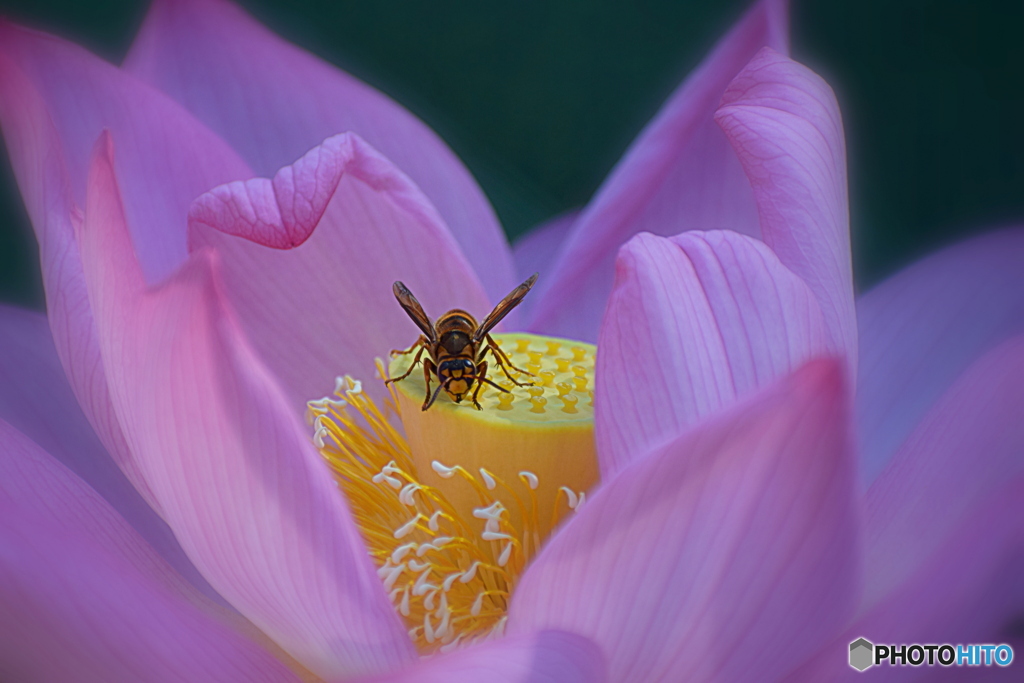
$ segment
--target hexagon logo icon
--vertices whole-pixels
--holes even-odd
[[[873,644],[864,638],[860,638],[850,643],[849,660],[850,666],[862,672],[873,665]]]

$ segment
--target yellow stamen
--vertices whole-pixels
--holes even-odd
[[[350,378],[339,378],[335,396],[308,403],[315,441],[346,497],[386,590],[422,653],[445,650],[502,632],[509,601],[519,576],[556,525],[585,501],[585,493],[597,483],[598,473],[593,437],[593,410],[587,378],[592,386],[594,347],[526,334],[493,335],[516,367],[538,366],[543,378],[531,377],[506,367],[514,381],[536,385],[519,387],[511,383],[494,355],[487,353],[488,377],[510,393],[484,385],[479,398],[483,410],[475,410],[470,399],[455,405],[443,392],[428,411],[421,410],[426,390],[420,371],[392,385],[391,398],[382,411],[362,390],[360,383]],[[388,375],[394,377],[404,373],[412,359],[408,354],[392,360]],[[396,411],[406,436],[396,428]]]

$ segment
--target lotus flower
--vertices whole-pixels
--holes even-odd
[[[1024,232],[1007,228],[931,256],[854,302],[849,250],[844,142],[838,107],[826,83],[787,56],[785,3],[765,0],[755,5],[669,100],[584,210],[540,228],[510,252],[488,203],[462,165],[432,131],[382,95],[272,35],[232,5],[218,1],[158,0],[121,69],[59,40],[5,25],[0,46],[0,120],[40,246],[49,320],[30,312],[2,309],[0,669],[8,680],[202,680],[571,681],[832,680],[848,674],[847,643],[861,635],[879,642],[988,642],[1007,639],[1021,608],[1024,369]],[[534,269],[541,283],[508,327],[597,343],[594,431],[601,484],[546,542],[518,579],[502,635],[420,659],[377,573],[355,517],[300,418],[308,400],[325,394],[339,371],[363,378],[366,394],[386,396],[372,377],[375,357],[410,343],[414,328],[391,298],[391,281],[403,279],[430,310],[485,310]],[[890,677],[951,672],[893,668]]]

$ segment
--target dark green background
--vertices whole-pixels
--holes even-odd
[[[335,0],[244,0],[242,4],[282,35],[358,75],[410,108],[443,136],[478,177],[512,239],[548,216],[585,203],[625,148],[665,98],[747,6],[746,0],[621,2],[596,0],[492,2],[339,2]],[[1024,218],[1024,3],[904,0],[793,0],[793,50],[796,58],[812,66],[834,86],[843,109],[849,151],[855,270],[860,290],[928,251],[978,230]],[[2,12],[14,20],[64,35],[115,61],[124,54],[147,6],[137,0],[2,0]],[[25,213],[5,161],[0,168],[0,301],[43,307],[36,256]]]

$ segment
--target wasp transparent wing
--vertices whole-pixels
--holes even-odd
[[[416,298],[406,286],[400,281],[396,281],[393,286],[393,293],[401,306],[413,321],[422,331],[430,342],[436,342],[436,335],[433,325],[431,321]]]
[[[519,304],[530,290],[538,277],[536,273],[517,287],[500,302],[495,307],[482,323],[474,335],[474,341],[478,343],[514,308]]]

